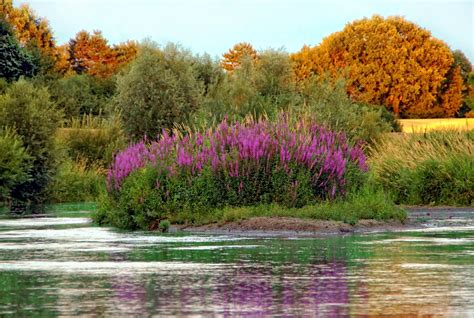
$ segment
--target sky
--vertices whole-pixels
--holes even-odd
[[[338,0],[212,0],[31,0],[27,1],[15,0],[14,4],[28,3],[40,17],[46,17],[52,26],[56,40],[60,44],[65,43],[80,30],[101,30],[103,34],[112,44],[129,40],[139,40],[150,39],[160,44],[171,42],[180,44],[196,53],[208,53],[214,56],[220,56],[237,42],[249,42],[258,50],[270,48],[282,48],[290,52],[298,51],[304,44],[315,45],[331,33],[342,30],[346,24],[354,20],[378,14],[383,16],[400,15],[431,31],[432,35],[444,41],[453,49],[461,49],[470,60],[474,63],[474,0],[405,0],[401,1],[383,0],[342,1]]]

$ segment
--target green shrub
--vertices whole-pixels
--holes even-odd
[[[126,133],[133,139],[137,140],[142,138],[146,135],[153,138],[161,133],[163,129],[170,128],[175,124],[187,123],[189,119],[198,108],[202,97],[203,85],[197,78],[196,71],[193,66],[193,57],[189,52],[171,44],[161,50],[149,46],[142,49],[138,57],[129,65],[124,73],[117,78],[117,93],[114,99],[114,104],[120,112]]]
[[[11,193],[13,212],[35,211],[44,199],[44,191],[48,183],[54,175],[57,167],[57,151],[54,139],[55,132],[61,118],[61,114],[50,100],[50,95],[46,89],[37,89],[31,84],[24,80],[20,80],[9,87],[4,95],[0,95],[0,127],[8,127],[14,130],[22,142],[32,160],[32,167],[29,178],[13,187]]]
[[[30,171],[32,167],[31,164],[31,158],[24,147],[20,138],[9,129],[2,129],[0,132],[0,202],[3,200],[8,200],[12,189],[17,185],[28,180]]]
[[[436,131],[427,133],[390,136],[378,143],[373,149],[373,153],[370,159],[370,165],[374,172],[374,183],[386,190],[392,192],[396,203],[402,204],[459,205],[465,206],[474,205],[474,132],[448,131]]]
[[[85,163],[66,160],[58,167],[58,172],[48,185],[47,190],[47,199],[49,203],[80,202],[87,202],[96,201],[99,197],[100,193],[105,191],[105,177],[99,173],[98,169],[88,168]]]
[[[297,118],[304,117],[312,118],[317,121],[325,125],[332,130],[344,132],[350,140],[354,142],[361,140],[370,144],[380,139],[386,132],[395,131],[399,131],[400,127],[393,116],[390,115],[383,107],[354,103],[346,93],[344,81],[339,81],[332,83],[323,79],[314,78],[305,83],[302,92],[305,101],[296,109],[294,114]]]
[[[85,115],[80,118],[73,118],[70,122],[67,128],[58,129],[56,137],[59,142],[65,147],[67,154],[71,160],[80,161],[84,161],[89,166],[98,166],[104,169],[111,163],[114,153],[124,148],[127,144],[127,139],[123,131],[119,118],[115,116],[106,119],[89,115]]]
[[[291,62],[287,53],[279,50],[267,50],[260,53],[258,61],[254,62],[251,58],[243,58],[239,67],[230,74],[229,73],[210,87],[202,107],[195,120],[195,125],[209,127],[219,122],[227,116],[234,120],[240,120],[250,115],[257,119],[264,116],[275,120],[281,111],[290,109],[300,101],[300,97],[296,91],[296,87],[293,80]]]
[[[63,110],[66,119],[77,117],[88,114],[97,115],[106,114],[109,108],[109,102],[115,91],[115,83],[110,79],[102,79],[83,74],[77,75],[67,76],[54,81],[51,81],[47,84],[53,100],[55,101],[59,108]]]

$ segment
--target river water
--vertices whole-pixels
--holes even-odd
[[[138,232],[124,232],[92,226],[87,218],[42,218],[38,219],[0,220],[0,316],[42,317],[55,316],[188,316],[309,316],[340,317],[358,315],[436,315],[456,317],[474,316],[474,227],[458,227],[430,228],[417,231],[312,238],[216,235],[162,234]]]

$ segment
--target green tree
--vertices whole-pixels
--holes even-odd
[[[30,83],[21,79],[9,87],[4,95],[0,95],[0,127],[6,127],[14,130],[28,151],[28,155],[32,157],[32,166],[29,179],[15,185],[11,190],[12,206],[12,211],[16,213],[21,212],[37,212],[44,199],[43,194],[45,188],[55,173],[56,167],[57,150],[55,146],[54,138],[55,132],[61,118],[61,114],[54,105],[46,88],[36,88]]]
[[[472,65],[470,61],[466,56],[461,50],[454,50],[453,53],[454,61],[454,65],[460,67],[460,74],[463,79],[464,83],[467,83],[469,76],[469,75],[472,71]]]
[[[125,130],[132,139],[140,139],[146,135],[153,138],[161,133],[162,129],[170,128],[177,124],[187,123],[189,119],[198,108],[202,99],[203,85],[196,77],[196,73],[193,67],[193,57],[189,52],[173,44],[169,44],[161,50],[152,44],[145,44],[137,58],[129,64],[124,73],[117,78],[117,92],[113,102],[121,114]]]
[[[18,184],[26,181],[29,177],[29,172],[31,168],[31,159],[23,145],[21,140],[14,132],[9,129],[1,129],[0,132],[0,202],[9,198],[13,187]]]
[[[52,99],[56,102],[58,107],[64,111],[65,118],[68,119],[86,114],[90,114],[94,115],[105,114],[108,107],[109,100],[111,99],[115,91],[115,82],[110,79],[98,78],[85,74],[73,75],[64,77],[50,83],[48,88],[51,94]]]
[[[21,48],[17,40],[14,36],[10,26],[0,17],[0,77],[7,79],[9,81],[17,80],[21,76],[33,76],[36,70],[31,57],[23,48]]]

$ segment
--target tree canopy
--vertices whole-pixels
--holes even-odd
[[[295,75],[301,82],[313,75],[328,74],[333,77],[343,76],[346,81],[348,94],[355,100],[373,104],[385,105],[389,109],[403,117],[420,117],[453,116],[461,106],[458,102],[461,95],[461,90],[457,81],[458,72],[453,69],[453,56],[448,46],[432,36],[430,32],[400,17],[388,17],[374,16],[347,24],[344,29],[325,38],[320,45],[313,47],[306,46],[292,56]]]
[[[230,72],[234,71],[234,70],[240,66],[242,58],[247,57],[254,61],[256,61],[258,57],[257,52],[250,43],[243,42],[235,44],[228,52],[223,54],[223,58],[221,62],[221,66],[226,70]]]

